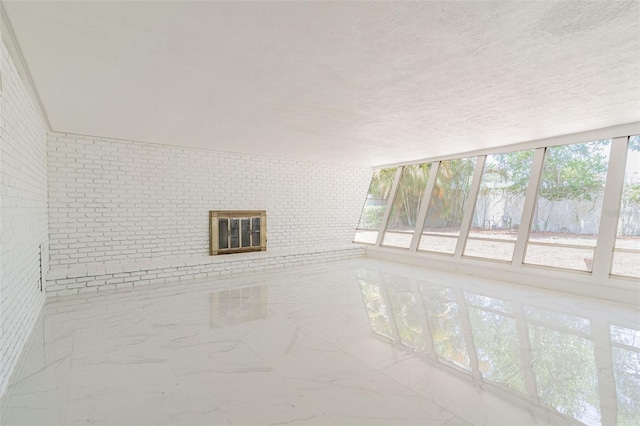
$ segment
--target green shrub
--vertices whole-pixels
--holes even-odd
[[[378,229],[381,223],[385,210],[385,206],[365,206],[363,212],[361,221],[360,228],[367,229]]]

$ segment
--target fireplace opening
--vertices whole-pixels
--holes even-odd
[[[258,211],[210,211],[210,254],[213,255],[266,250],[266,211],[262,210]]]

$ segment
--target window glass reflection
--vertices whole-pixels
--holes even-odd
[[[640,424],[640,330],[613,325],[611,325],[611,339],[613,343],[612,352],[614,373],[616,388],[618,411],[618,415],[617,420],[619,425],[636,425]]]
[[[465,299],[469,305],[478,307],[483,308],[487,308],[496,311],[507,313],[513,313],[512,310],[511,303],[505,300],[478,294],[471,293],[465,292]]]
[[[639,349],[640,349],[640,331],[633,329],[625,327],[614,325],[610,325],[611,340],[614,342]]]
[[[364,271],[359,273],[359,282],[366,309],[372,329],[375,333],[391,339],[395,339],[388,308],[383,293],[384,290],[378,282],[377,278],[372,276]]]
[[[389,285],[384,286],[387,288],[387,292],[401,343],[418,351],[424,350],[426,345],[424,336],[424,332],[418,312],[417,305],[418,301],[414,292],[408,283],[398,283],[398,278],[391,278]]]
[[[640,425],[640,331],[627,325],[610,324],[610,341],[606,333],[601,333],[604,319],[589,308],[587,317],[526,305],[523,300],[503,298],[435,284],[389,273],[363,270],[358,276],[366,309],[373,331],[402,346],[401,351],[406,354],[407,347],[436,362],[430,365],[466,372],[474,383],[479,376],[485,385],[496,386],[531,403],[532,409],[539,409],[541,404],[586,425],[610,423],[617,418],[620,425]],[[616,395],[604,393],[612,389],[615,380]],[[595,315],[594,331],[592,336],[591,314]],[[608,353],[607,345],[611,345],[611,358],[602,357]]]
[[[524,383],[521,360],[520,345],[518,339],[515,320],[508,316],[475,308],[469,308],[469,314],[472,331],[478,357],[478,364],[482,377],[493,382],[504,384],[520,392],[525,393]]]
[[[445,287],[422,285],[421,291],[426,312],[428,324],[430,329],[436,353],[439,357],[448,361],[468,371],[471,371],[470,360],[464,337],[463,329],[462,329],[459,306],[453,296],[453,290]]]
[[[569,331],[562,330],[563,327],[554,328],[529,322],[528,327],[532,356],[535,361],[533,367],[537,390],[540,400],[558,411],[586,424],[599,424],[601,419],[597,371],[595,363],[593,340]],[[584,319],[548,311],[545,315],[540,309],[534,311],[538,318],[544,320],[559,319],[565,324],[581,324]]]
[[[640,425],[640,352],[618,347],[613,347],[612,350],[614,372],[616,387],[618,410],[618,425]]]
[[[543,309],[529,306],[524,306],[523,310],[526,318],[529,320],[559,328],[565,329],[569,331],[577,331],[587,335],[591,335],[590,322],[588,319]]]
[[[260,285],[211,293],[210,307],[211,325],[212,328],[224,327],[237,324],[266,318],[268,313],[267,300],[268,288],[264,285]]]

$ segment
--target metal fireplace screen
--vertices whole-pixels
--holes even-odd
[[[210,211],[210,255],[255,251],[266,251],[266,211]]]

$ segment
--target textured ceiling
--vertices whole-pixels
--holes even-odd
[[[640,2],[348,2],[66,2],[3,2],[13,29],[54,130],[153,142],[324,161],[374,165],[448,154],[640,121]]]

